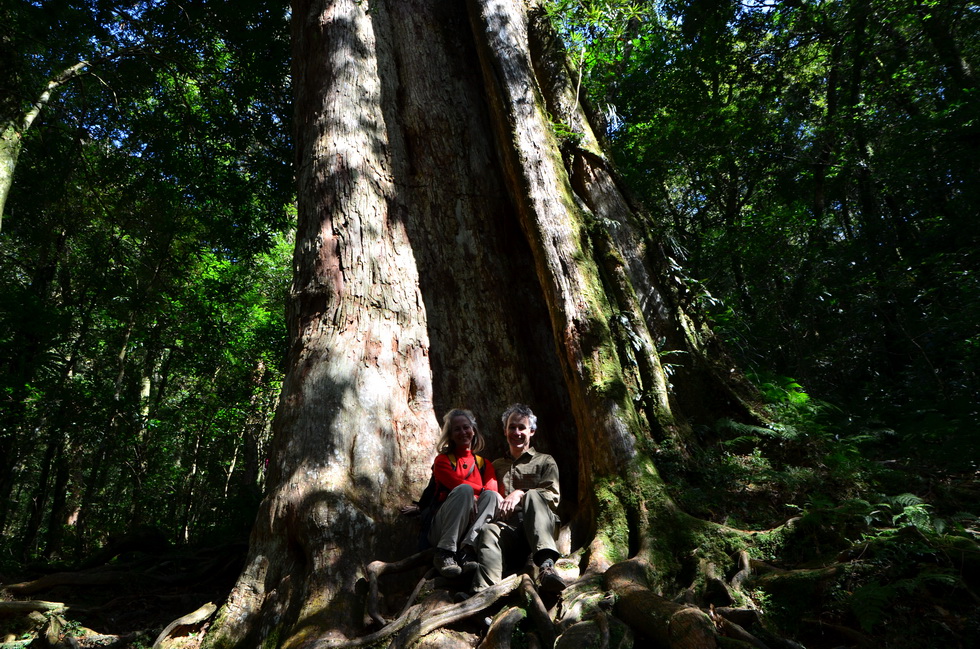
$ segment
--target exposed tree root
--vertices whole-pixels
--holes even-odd
[[[803,622],[810,624],[818,628],[825,634],[829,632],[836,634],[856,647],[862,649],[880,646],[873,639],[858,631],[845,626],[828,623],[820,620],[808,619],[804,618]]]
[[[422,605],[411,606],[403,615],[372,634],[348,640],[337,640],[333,639],[313,641],[303,645],[307,649],[332,649],[362,647],[374,644],[393,636],[389,649],[397,649],[409,647],[422,636],[436,629],[468,617],[482,610],[498,600],[514,591],[520,584],[520,575],[513,575],[492,587],[478,593],[460,603],[446,606],[428,612],[423,620],[420,616],[424,609]]]
[[[739,591],[740,591],[742,583],[752,574],[751,560],[747,551],[741,550],[738,555],[739,561],[739,570],[733,577],[731,581],[731,587]]]
[[[562,610],[556,626],[557,633],[562,634],[573,625],[607,614],[612,611],[615,600],[614,596],[604,590],[601,575],[593,575],[569,587],[562,595]]]
[[[434,550],[428,550],[414,554],[400,561],[392,562],[373,561],[366,567],[369,583],[368,614],[378,625],[385,626],[389,622],[379,613],[380,598],[378,580],[384,574],[401,572],[426,565],[431,565]],[[428,572],[418,584],[400,613],[399,617],[403,617],[417,596],[429,575]]]
[[[431,569],[419,580],[399,614],[398,617],[406,615],[408,611],[415,601],[425,584],[431,577],[436,570]]]
[[[767,645],[744,629],[742,626],[717,614],[716,610],[712,607],[709,612],[709,616],[715,624],[720,634],[749,644],[759,649],[770,649]]]
[[[393,640],[388,649],[405,649],[411,646],[417,639],[430,632],[443,626],[468,617],[482,610],[502,597],[511,593],[520,585],[521,575],[512,575],[498,584],[476,594],[459,604],[435,612],[424,620],[418,620],[410,625]]]
[[[761,564],[765,567],[765,571],[756,571],[760,573],[751,578],[750,583],[755,587],[762,587],[768,590],[779,587],[783,583],[791,583],[796,582],[802,578],[816,581],[818,583],[824,583],[837,576],[843,566],[839,563],[815,569],[806,569],[784,570]],[[753,568],[757,570],[757,564],[753,563]]]
[[[658,642],[661,646],[673,649],[712,649],[717,647],[717,632],[711,619],[698,608],[674,603],[653,593],[645,584],[645,564],[637,559],[631,559],[611,567],[604,575],[605,587],[617,595],[614,611],[618,617],[638,632]]]
[[[210,601],[196,610],[173,621],[165,627],[157,637],[152,646],[155,649],[159,649],[172,632],[179,627],[197,625],[205,621],[212,616],[218,607]]]
[[[713,610],[715,614],[743,627],[748,627],[757,624],[761,621],[761,615],[759,611],[754,609],[735,608],[727,607],[715,607]]]
[[[511,649],[511,640],[513,633],[517,626],[526,617],[526,611],[518,607],[509,607],[502,610],[494,619],[484,640],[478,645],[478,649]]]
[[[35,580],[7,585],[3,587],[14,595],[29,595],[53,588],[57,586],[101,586],[123,584],[128,584],[141,580],[154,579],[144,573],[127,571],[99,569],[90,571],[78,572],[62,572],[43,576]]]
[[[556,636],[555,625],[543,603],[530,577],[525,574],[521,576],[520,589],[527,603],[527,612],[539,631],[541,639],[545,647],[553,647]]]
[[[401,572],[428,565],[433,555],[433,550],[427,550],[395,562],[374,561],[369,564],[366,570],[369,582],[369,590],[367,606],[369,617],[384,628],[378,632],[397,632],[380,613],[380,597],[379,579],[382,575]],[[557,633],[554,624],[530,577],[525,574],[520,576],[520,590],[526,605],[526,610],[537,628],[544,646],[553,647]],[[426,582],[434,576],[434,570],[430,569],[418,582],[395,621],[404,620]],[[372,642],[385,636],[377,637],[371,633]]]
[[[600,612],[595,619],[600,631],[600,638],[599,649],[608,649],[610,644],[610,628],[608,616],[605,614]]]
[[[0,616],[17,615],[23,615],[34,611],[41,612],[61,611],[67,608],[64,603],[38,600],[30,600],[26,601],[18,601],[0,602]]]
[[[553,611],[548,611],[529,575],[516,574],[498,585],[457,604],[447,605],[445,595],[415,604],[421,590],[435,576],[431,568],[417,584],[396,619],[389,621],[380,614],[380,576],[427,566],[433,552],[425,551],[395,562],[373,561],[366,569],[369,586],[367,608],[371,620],[383,627],[368,635],[347,640],[332,639],[309,642],[306,649],[330,649],[384,644],[390,638],[389,649],[407,649],[427,634],[479,613],[516,589],[521,592],[523,605],[505,608],[497,614],[485,639],[479,644],[480,649],[509,649],[514,630],[525,617],[533,621],[533,631],[528,630],[526,642],[545,647],[576,647],[582,644],[609,649],[611,624],[628,626],[630,630],[669,649],[715,649],[726,637],[757,649],[789,648],[799,646],[787,640],[765,634],[763,640],[752,632],[760,628],[761,616],[757,610],[732,606],[749,599],[743,589],[747,583],[772,587],[800,578],[822,580],[836,575],[839,565],[813,570],[782,570],[751,559],[744,549],[737,554],[737,570],[729,581],[721,568],[707,558],[700,560],[694,582],[673,602],[655,593],[647,582],[651,567],[639,557],[613,565],[601,575],[577,582],[582,590],[561,605],[570,604],[556,623]],[[742,537],[748,533],[723,528]],[[562,597],[569,597],[575,589],[569,589]]]
[[[79,571],[54,573],[5,586],[5,595],[22,596],[57,588],[59,601],[29,600],[0,602],[0,618],[9,618],[9,627],[30,635],[37,646],[121,648],[148,644],[155,636],[162,643],[165,634],[158,634],[159,629],[170,623],[166,635],[173,636],[179,626],[205,621],[189,621],[187,616],[173,621],[178,615],[225,593],[242,558],[234,550],[245,549],[243,544],[231,544],[220,548],[182,549],[166,554],[155,553],[158,548],[152,546],[150,554],[140,553],[127,556],[125,564],[92,568]],[[95,556],[104,558],[118,556],[120,550],[133,551],[129,540]],[[72,629],[72,634],[66,636],[56,628],[59,623]],[[92,567],[94,560],[90,559],[83,564]]]

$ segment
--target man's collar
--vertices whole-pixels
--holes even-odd
[[[534,448],[529,446],[515,459],[509,452],[508,455],[511,461],[515,462],[525,455],[532,457],[538,453]]]

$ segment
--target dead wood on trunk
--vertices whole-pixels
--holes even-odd
[[[182,627],[191,627],[199,625],[209,619],[217,609],[217,606],[210,601],[196,610],[172,621],[162,630],[155,640],[152,646],[153,649],[158,649],[162,646],[163,642]]]

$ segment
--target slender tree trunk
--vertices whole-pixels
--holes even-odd
[[[49,559],[54,555],[60,555],[64,536],[64,527],[67,519],[68,491],[68,486],[70,475],[70,459],[65,452],[65,443],[59,445],[57,457],[55,459],[56,472],[52,493],[52,504],[50,510],[44,548],[44,556]]]
[[[35,552],[38,535],[46,508],[50,490],[49,482],[52,465],[59,450],[61,443],[60,435],[52,430],[47,437],[44,455],[41,461],[37,482],[31,497],[30,515],[21,535],[22,551],[22,557],[25,561]]]
[[[12,184],[17,161],[22,148],[23,136],[31,126],[41,111],[50,101],[53,93],[61,86],[82,74],[90,64],[88,61],[80,61],[64,70],[48,82],[44,89],[27,111],[16,119],[2,125],[0,132],[0,219],[2,219],[6,203]]]
[[[4,214],[4,210],[13,181],[13,177],[17,162],[23,145],[21,131],[13,124],[6,124],[0,132],[0,220]]]
[[[111,434],[114,430],[114,425],[111,420],[107,429],[108,432],[92,455],[91,464],[85,484],[85,488],[79,504],[76,522],[76,535],[75,558],[79,559],[83,557],[88,549],[84,545],[88,537],[88,532],[92,509],[96,504],[96,495],[102,487],[104,480],[104,469],[110,446]]]
[[[456,404],[474,409],[495,458],[505,449],[497,416],[512,401],[531,402],[541,421],[534,446],[555,456],[561,471],[563,501],[560,513],[588,570],[599,574],[618,559],[639,553],[656,564],[666,582],[677,569],[668,540],[652,541],[654,526],[673,526],[675,542],[694,527],[671,503],[650,459],[659,442],[684,445],[693,421],[711,421],[722,415],[749,417],[750,406],[712,336],[684,311],[667,258],[638,222],[575,96],[575,85],[539,11],[514,0],[451,2],[441,0],[331,1],[296,0],[292,5],[299,221],[288,320],[291,342],[268,476],[269,491],[258,513],[246,567],[204,642],[207,647],[304,646],[360,635],[365,568],[370,561],[400,559],[414,552],[414,536],[396,516],[399,506],[418,496],[430,472],[439,417]],[[660,363],[658,344],[686,352],[683,389],[670,388]],[[563,147],[552,130],[556,119],[582,135],[579,144]]]

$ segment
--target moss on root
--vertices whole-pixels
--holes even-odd
[[[602,548],[605,553],[604,559],[613,564],[626,559],[629,555],[630,527],[626,512],[614,482],[606,480],[595,486],[595,494],[597,505],[595,542],[598,546]]]

